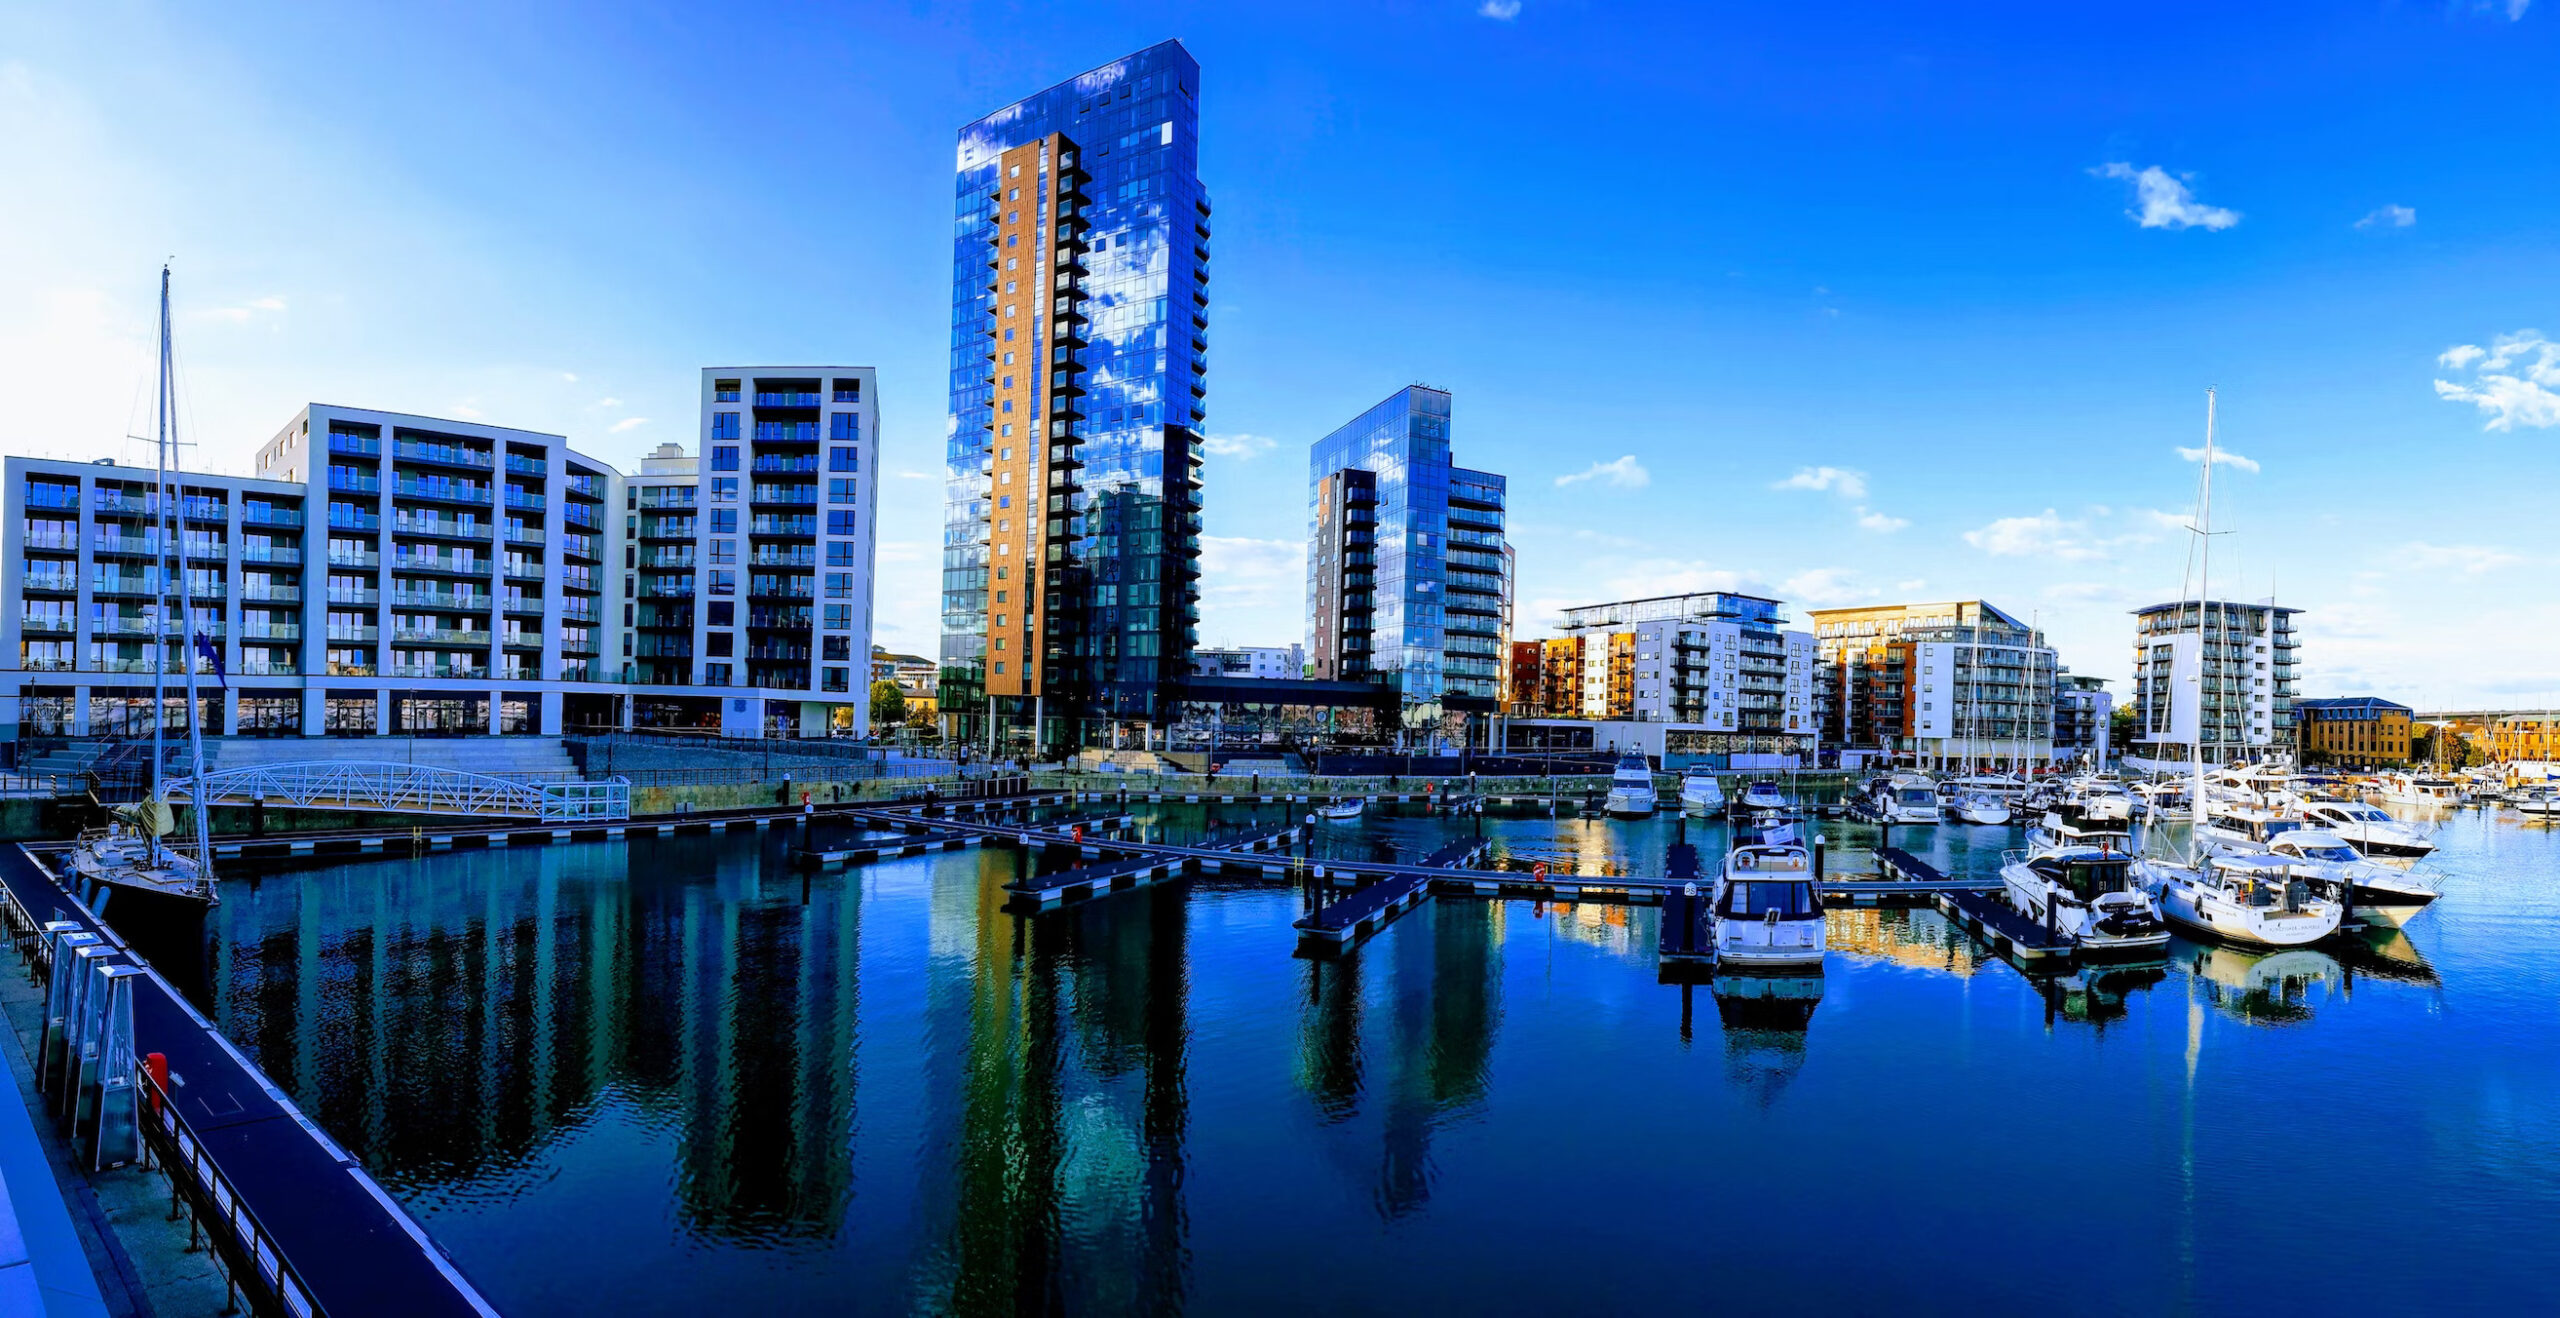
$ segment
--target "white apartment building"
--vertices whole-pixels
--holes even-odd
[[[708,367],[701,374],[700,442],[694,457],[663,447],[626,480],[624,671],[634,684],[635,725],[720,729],[731,735],[866,736],[873,622],[878,460],[875,371],[863,366]]]
[[[2126,768],[2148,773],[2183,773],[2189,769],[2200,741],[2203,761],[2217,765],[2289,754],[2293,747],[2293,704],[2298,648],[2291,618],[2301,611],[2266,600],[2251,604],[2224,601],[2160,604],[2137,610],[2134,707],[2136,719],[2132,744],[2124,748]]]
[[[544,734],[654,722],[718,728],[733,735],[863,733],[870,629],[875,390],[869,368],[797,368],[761,374],[827,386],[770,390],[790,398],[706,408],[706,433],[758,418],[711,506],[732,508],[744,531],[715,537],[707,517],[694,547],[702,596],[734,603],[727,669],[641,670],[633,623],[644,574],[674,596],[670,572],[640,570],[638,493],[609,464],[572,450],[564,437],[475,423],[313,403],[257,452],[253,477],[184,474],[167,486],[176,503],[164,510],[150,469],[19,457],[6,458],[0,615],[0,739],[148,734],[156,631],[172,678],[198,664],[207,733],[237,735]],[[163,613],[166,513],[175,511],[192,612],[184,628],[155,622]],[[168,727],[185,727],[184,696],[173,686]],[[758,372],[705,372],[706,401],[718,380],[755,378]],[[711,649],[709,610],[686,642]],[[760,557],[773,571],[741,576]]]

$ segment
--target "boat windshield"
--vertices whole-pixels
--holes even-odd
[[[2103,894],[2128,890],[2129,861],[2125,858],[2071,856],[2052,858],[2034,867],[2048,877],[2059,882],[2084,901]]]
[[[1905,805],[1932,806],[1936,800],[1935,792],[1925,788],[1905,788],[1900,794],[1900,802]]]
[[[1739,918],[1761,918],[1774,911],[1782,918],[1815,915],[1811,882],[1799,880],[1738,880],[1729,884],[1722,915]]]
[[[2299,851],[2305,858],[2328,861],[2354,861],[2360,858],[2352,848],[2342,844],[2332,844],[2300,847]]]

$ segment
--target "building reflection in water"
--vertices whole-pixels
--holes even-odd
[[[1917,907],[1837,906],[1825,910],[1825,933],[1828,950],[1856,958],[1877,959],[1908,967],[1971,976],[1996,957],[1932,909]]]
[[[611,1090],[651,1123],[678,1126],[677,1208],[689,1229],[748,1241],[829,1238],[842,1227],[853,1193],[847,1149],[854,1137],[860,903],[855,885],[828,885],[806,901],[796,878],[767,885],[765,856],[691,838],[652,844],[644,873],[619,845],[456,852],[230,886],[208,932],[208,1015],[395,1192],[498,1194],[553,1135],[584,1121]]]
[[[1364,1045],[1373,1042],[1378,1147],[1372,1195],[1379,1215],[1393,1220],[1426,1207],[1432,1184],[1431,1140],[1441,1125],[1480,1106],[1486,1094],[1491,1056],[1500,1023],[1501,948],[1509,903],[1451,899],[1430,903],[1351,957],[1305,960],[1297,1074],[1322,1123],[1356,1132],[1372,1070]],[[1345,1168],[1362,1176],[1356,1161]],[[1364,1025],[1376,1035],[1364,1041]]]

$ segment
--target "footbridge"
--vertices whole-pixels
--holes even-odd
[[[331,760],[263,764],[206,773],[201,780],[202,799],[209,804],[493,817],[526,817],[553,822],[622,820],[630,817],[630,786],[627,779],[557,780],[508,778],[425,764]],[[198,800],[199,779],[184,777],[163,782],[164,797],[173,804]]]

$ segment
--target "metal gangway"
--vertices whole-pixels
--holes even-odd
[[[630,782],[622,777],[587,780],[516,779],[415,763],[334,761],[280,762],[218,771],[203,775],[204,797],[209,804],[481,816],[530,817],[549,822],[610,821],[630,818]],[[163,782],[164,799],[173,804],[197,800],[197,779],[180,776]]]

